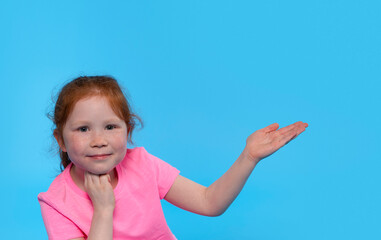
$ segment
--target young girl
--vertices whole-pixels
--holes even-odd
[[[162,210],[160,200],[164,199],[182,209],[206,216],[220,216],[235,199],[258,162],[273,153],[303,132],[308,125],[302,122],[298,122],[278,130],[279,125],[275,123],[253,133],[247,138],[244,150],[229,170],[209,187],[202,186],[180,175],[178,170],[147,152],[142,146],[127,150],[127,142],[131,140],[132,133],[139,118],[133,113],[116,80],[105,76],[95,76],[91,77],[80,77],[70,82],[63,87],[57,99],[52,119],[56,127],[53,133],[60,148],[61,165],[65,169],[53,182],[47,192],[39,193],[38,198],[49,239],[162,239],[176,239],[167,226]]]

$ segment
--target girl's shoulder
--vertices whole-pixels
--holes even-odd
[[[121,163],[122,166],[141,165],[146,163],[150,159],[152,155],[148,153],[144,147],[136,147],[134,148],[128,148],[125,156]]]
[[[125,157],[120,164],[122,168],[135,169],[143,169],[143,171],[154,171],[161,167],[163,165],[164,161],[148,152],[144,147],[134,147],[136,148],[127,149],[127,152]]]
[[[132,157],[138,155],[143,154],[147,152],[144,147],[140,146],[132,148],[127,148],[127,152],[126,156],[128,157]]]
[[[66,186],[65,188],[66,182],[65,178],[68,176],[66,176],[70,168],[71,167],[67,166],[62,173],[59,174],[53,181],[46,192],[42,192],[38,194],[38,200],[41,201],[47,201],[47,200],[52,198],[56,198],[60,196],[65,195],[66,191]]]

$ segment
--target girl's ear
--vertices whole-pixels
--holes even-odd
[[[54,130],[54,133],[53,133],[56,140],[58,144],[63,152],[67,152],[66,149],[63,139],[63,138],[59,132],[57,131],[59,130]]]

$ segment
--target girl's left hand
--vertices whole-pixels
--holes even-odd
[[[272,154],[302,133],[308,125],[308,124],[300,121],[285,127],[278,130],[279,124],[275,123],[268,126],[262,129],[258,130],[249,136],[246,141],[246,146],[244,150],[249,158],[257,163],[262,159]]]

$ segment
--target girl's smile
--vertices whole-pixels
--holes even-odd
[[[127,150],[127,128],[126,123],[115,114],[106,97],[98,96],[92,96],[78,101],[75,105],[63,129],[63,134],[62,138],[56,137],[63,152],[67,152],[70,159],[74,165],[71,172],[74,173],[73,180],[83,179],[83,172],[87,171],[98,175],[110,173],[113,177],[112,171],[123,159]]]
[[[97,154],[95,155],[90,155],[87,157],[93,158],[91,159],[101,160],[106,159],[113,154]]]

